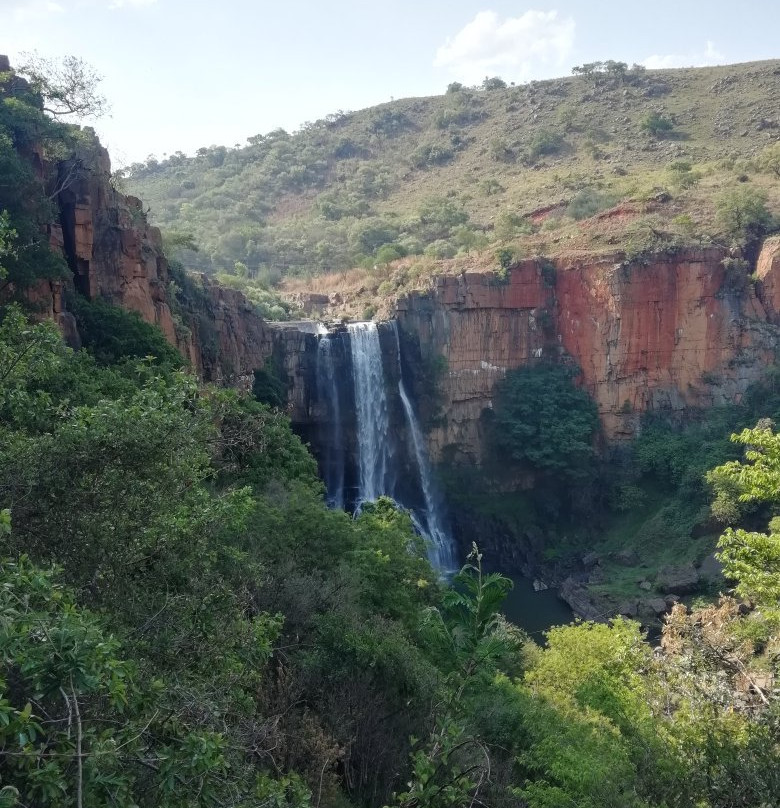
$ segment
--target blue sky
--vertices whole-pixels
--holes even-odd
[[[606,0],[517,3],[503,0],[397,0],[381,4],[351,0],[220,0],[0,0],[0,49],[18,63],[20,51],[36,51],[43,56],[79,55],[105,77],[101,88],[111,103],[111,115],[93,123],[118,164],[181,150],[190,153],[202,145],[242,143],[249,136],[281,126],[289,130],[339,109],[357,109],[399,97],[440,93],[452,79],[474,84],[489,73],[516,82],[568,74],[572,66],[587,61],[613,59],[662,67],[739,62],[779,57],[776,32],[777,0],[706,0],[656,0],[652,3]]]

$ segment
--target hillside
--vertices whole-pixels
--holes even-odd
[[[780,321],[780,238],[765,239],[753,283],[724,248],[682,250],[621,263],[538,258],[513,263],[499,279],[492,271],[439,279],[434,288],[408,297],[393,323],[340,326],[318,336],[311,324],[269,325],[237,294],[168,261],[160,232],[148,224],[142,202],[111,187],[107,154],[89,130],[59,122],[45,112],[46,87],[15,73],[0,55],[0,775],[0,807],[87,808],[415,808],[597,806],[636,808],[775,806],[780,789],[778,710],[780,599],[780,437],[769,426],[780,419],[777,371],[771,367]],[[425,459],[412,426],[417,405],[466,546],[454,584],[436,572],[408,513],[380,493],[353,515],[327,505],[314,457],[293,430],[301,413],[347,453],[360,388],[348,365],[380,371],[363,377],[361,400],[386,415],[393,390],[409,425],[422,489]],[[620,618],[551,628],[541,647],[500,613],[513,583],[483,565],[483,554],[509,569],[531,551],[572,573],[561,586],[570,602],[595,594],[620,598],[613,611],[643,620],[666,614],[659,648],[652,649],[639,622]],[[603,401],[627,419],[660,408],[638,441],[605,456],[596,451],[597,412]],[[724,574],[735,588],[714,603],[719,581],[703,592],[696,563],[727,524],[718,546]],[[669,408],[700,397],[709,407],[702,421],[683,432],[670,432]],[[455,462],[485,426],[483,467]],[[375,438],[410,448],[402,427],[376,419]],[[357,333],[375,334],[374,348],[354,362],[344,348]],[[577,387],[567,362],[530,362],[558,354],[559,345],[582,365],[585,384]],[[760,195],[746,223],[772,226]],[[380,443],[361,439],[361,464]],[[745,247],[759,237],[742,227]],[[762,420],[730,441],[726,435]]]
[[[721,194],[739,185],[768,198],[770,209],[780,207],[776,143],[780,137],[780,60],[729,66],[658,71],[626,70],[612,62],[587,74],[511,87],[493,79],[480,89],[451,85],[443,96],[400,100],[354,113],[337,112],[290,135],[282,130],[248,138],[246,147],[204,147],[191,159],[179,153],[164,160],[135,164],[124,172],[126,188],[149,204],[151,220],[160,227],[193,235],[201,251],[184,253],[187,265],[208,271],[237,272],[271,285],[282,277],[309,276],[361,266],[372,268],[405,256],[419,256],[410,276],[430,274],[430,262],[458,256],[462,265],[476,253],[501,246],[513,256],[622,248],[631,253],[671,245],[729,241],[716,212]]]

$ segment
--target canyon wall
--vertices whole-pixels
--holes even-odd
[[[430,446],[435,459],[443,455],[479,463],[484,449],[480,413],[491,406],[494,387],[506,371],[544,357],[570,357],[582,370],[581,382],[596,401],[607,440],[619,440],[635,436],[641,416],[646,411],[680,412],[687,408],[738,402],[748,386],[762,375],[779,345],[780,277],[780,242],[769,240],[759,261],[759,280],[752,282],[745,270],[724,264],[725,253],[718,249],[677,251],[673,254],[656,254],[639,261],[625,261],[618,255],[599,258],[561,258],[553,262],[530,260],[511,268],[503,280],[491,272],[437,278],[433,290],[414,293],[398,302],[397,317],[407,342],[416,343],[424,365],[439,357],[444,370],[439,376],[442,413],[430,433]]]
[[[41,154],[37,156],[42,178],[55,183],[58,218],[47,226],[51,248],[61,253],[71,269],[75,291],[91,300],[101,299],[138,313],[144,321],[157,326],[204,380],[247,388],[251,386],[254,370],[264,367],[271,358],[290,382],[290,412],[297,421],[307,421],[316,345],[312,324],[271,324],[263,320],[241,292],[220,286],[203,275],[183,277],[172,272],[163,250],[160,231],[149,224],[141,200],[120,193],[112,184],[108,153],[97,142],[66,161],[48,165]],[[59,281],[42,281],[27,292],[27,299],[40,314],[58,322],[69,342],[76,347],[80,342],[75,320],[67,308],[66,285]]]
[[[480,463],[485,450],[481,414],[491,406],[495,385],[508,370],[544,358],[568,358],[582,369],[581,382],[596,400],[606,438],[615,441],[636,435],[642,413],[649,411],[681,412],[688,408],[736,402],[774,359],[780,331],[780,238],[767,239],[752,278],[719,249],[685,250],[627,261],[620,255],[524,261],[510,268],[503,279],[491,271],[440,276],[429,290],[414,292],[396,303],[406,362],[439,370],[427,379],[436,385],[440,413],[430,420],[429,443],[433,457]],[[162,249],[160,231],[149,225],[141,201],[121,194],[111,185],[109,159],[97,144],[88,153],[57,166],[59,220],[49,226],[50,245],[64,255],[72,271],[75,288],[90,299],[101,298],[134,311],[160,328],[205,380],[245,387],[250,386],[253,372],[273,360],[289,381],[289,411],[294,422],[316,444],[316,327],[310,322],[275,324],[265,322],[240,292],[220,287],[202,275],[178,288]],[[43,312],[57,320],[73,343],[79,340],[58,282],[44,282],[29,295]]]

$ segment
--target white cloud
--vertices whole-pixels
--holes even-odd
[[[575,21],[572,17],[561,18],[556,10],[547,11],[529,10],[520,16],[502,19],[493,11],[480,11],[475,18],[437,50],[433,65],[448,69],[455,78],[468,83],[477,83],[488,75],[501,75],[506,79],[523,80],[535,77],[543,67],[564,67],[572,51],[575,33]]]
[[[683,67],[700,67],[726,63],[727,59],[724,54],[718,51],[712,41],[707,41],[705,49],[699,52],[682,55],[673,54],[665,55],[652,55],[643,60],[642,64],[649,69],[663,69]]]

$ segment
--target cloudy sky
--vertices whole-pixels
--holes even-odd
[[[37,51],[41,56],[79,55],[104,77],[102,87],[112,106],[110,115],[94,124],[118,164],[181,150],[190,153],[202,145],[243,143],[247,137],[281,126],[289,130],[339,109],[356,109],[404,96],[440,93],[453,80],[476,84],[489,74],[517,82],[569,74],[573,65],[610,58],[655,67],[717,64],[779,57],[775,0],[656,0],[642,3],[625,0],[560,0],[551,4],[511,2],[504,0],[393,0],[381,4],[355,0],[0,0],[0,50],[19,62],[21,52]]]

